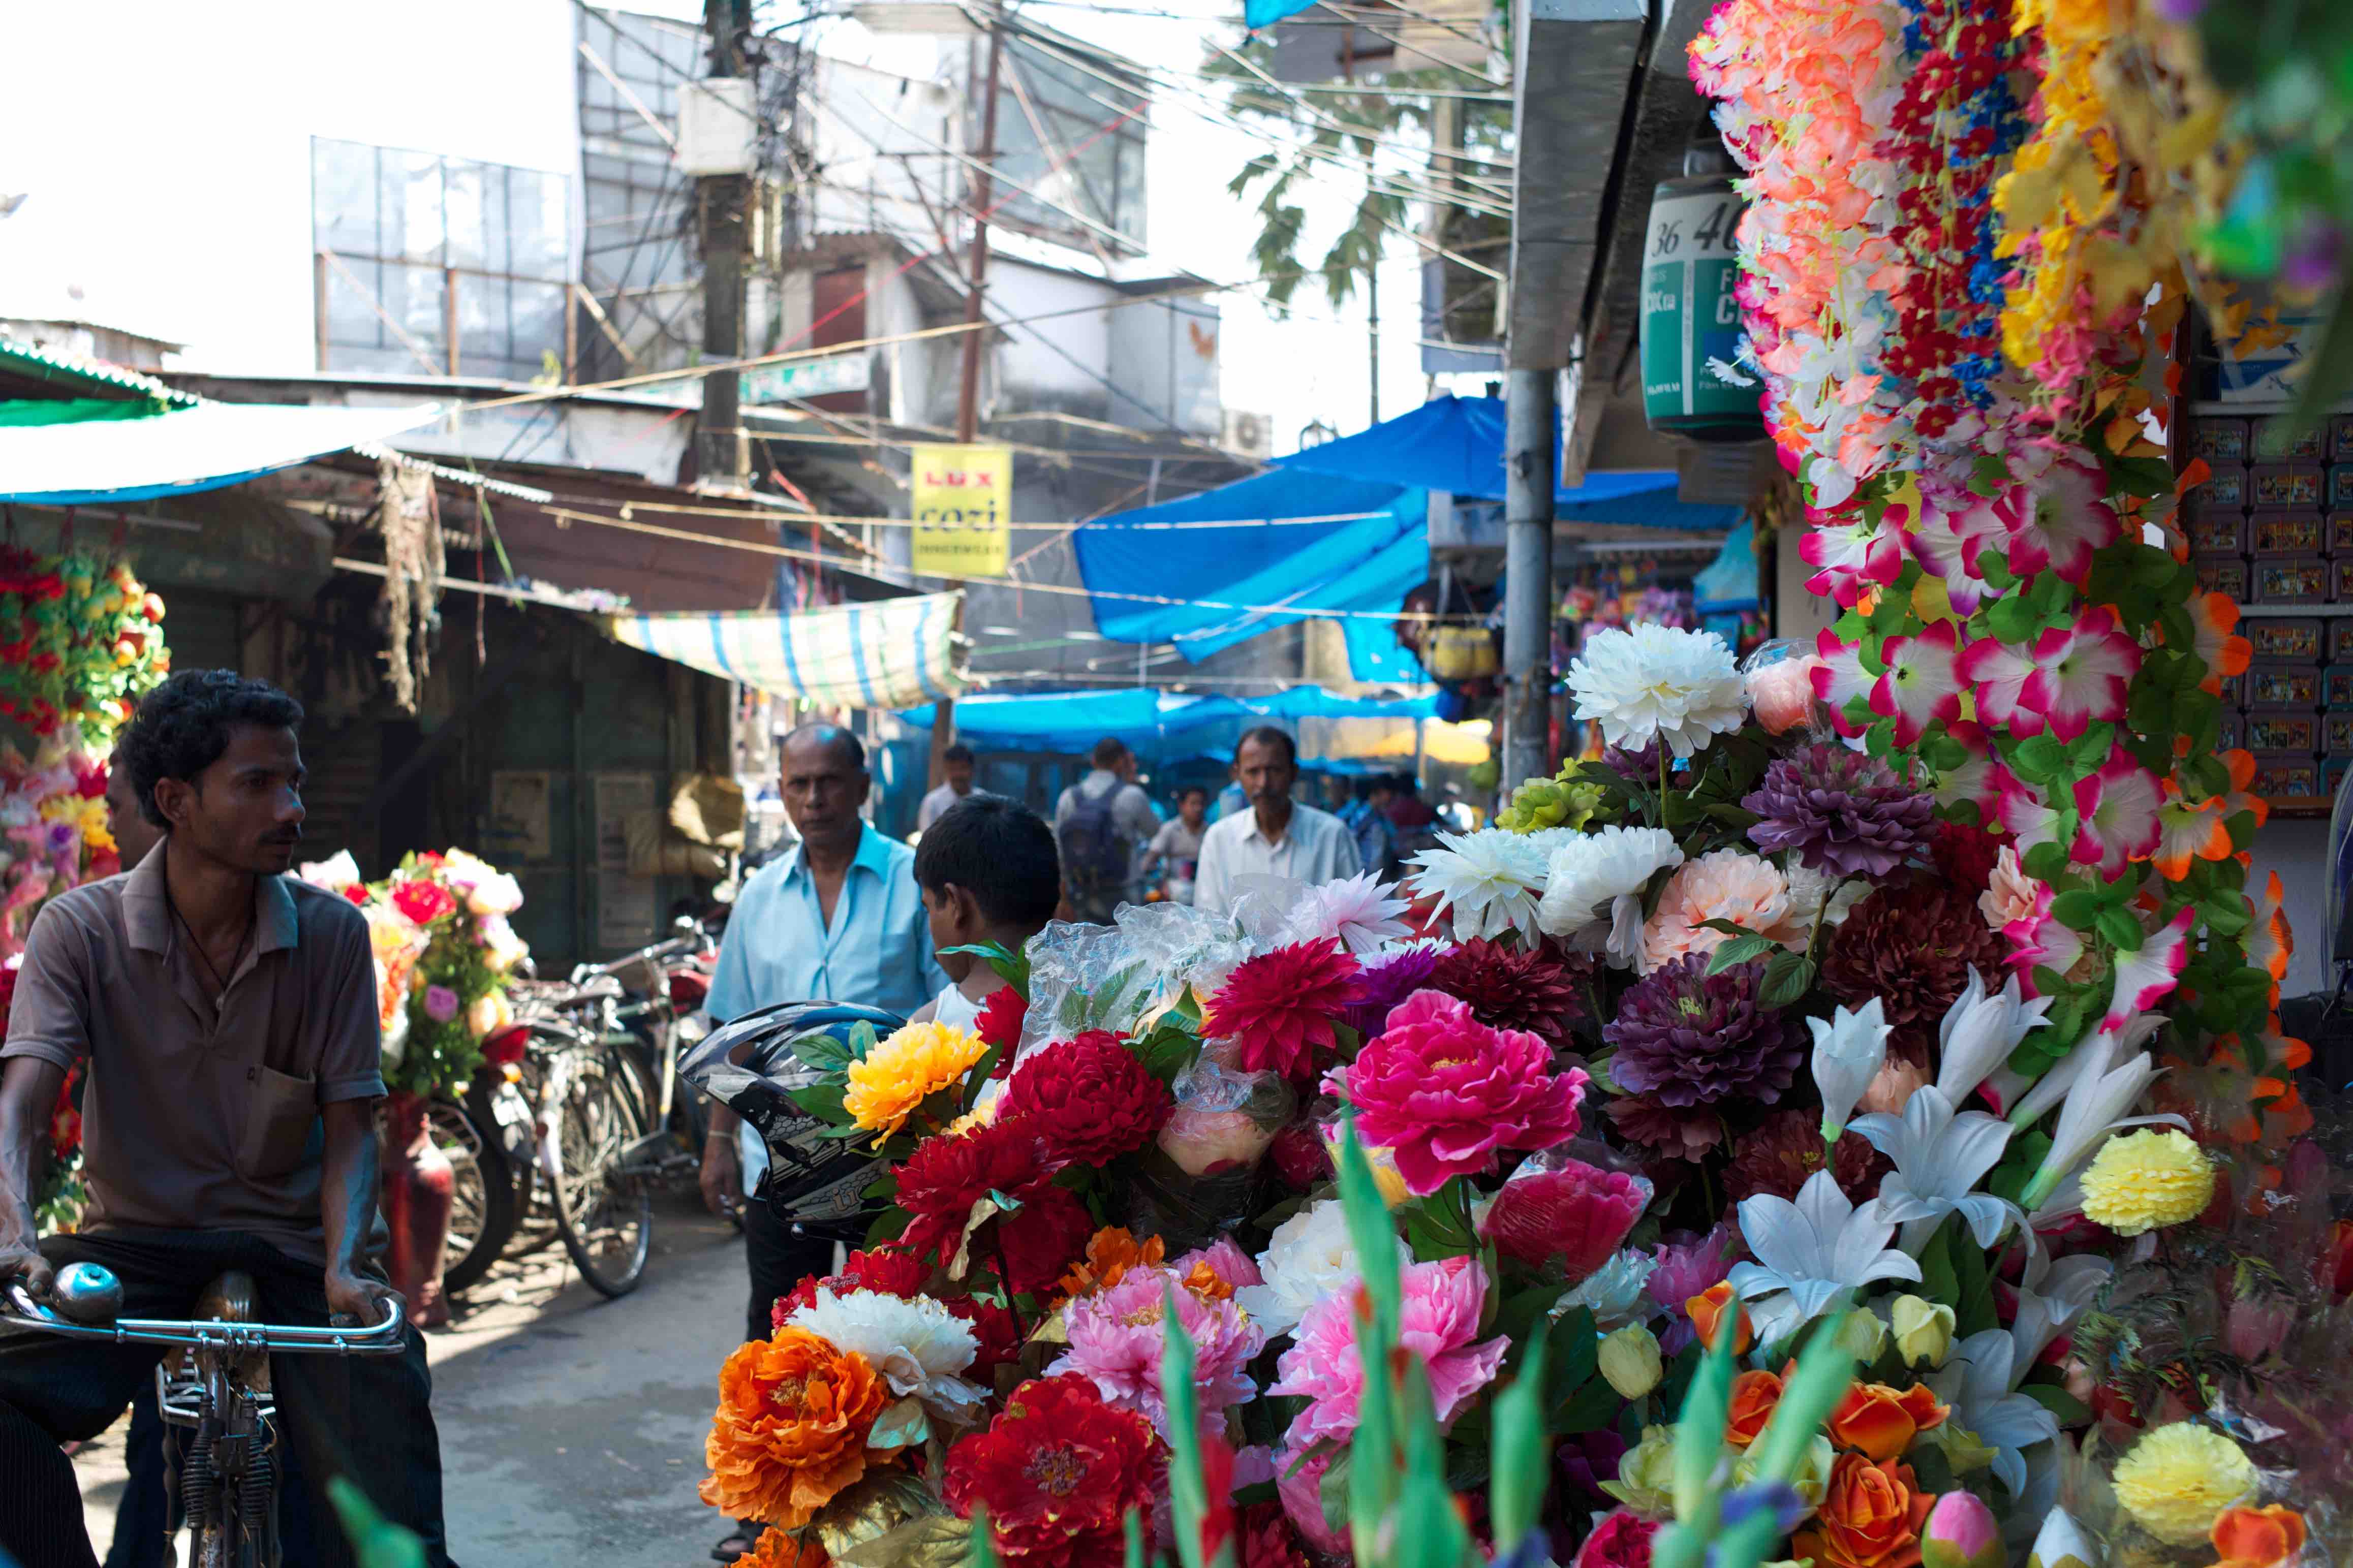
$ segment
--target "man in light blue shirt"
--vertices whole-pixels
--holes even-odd
[[[859,816],[871,786],[861,744],[844,729],[818,723],[792,731],[782,745],[780,794],[801,844],[748,878],[729,917],[707,1003],[714,1025],[774,1004],[820,999],[876,1007],[910,1016],[950,983],[934,952],[910,847],[879,833]],[[764,1204],[742,1205],[766,1163],[766,1149],[732,1110],[715,1104],[701,1173],[704,1199],[717,1214],[744,1208],[752,1291],[746,1326],[749,1339],[767,1338],[772,1303],[807,1275],[831,1272],[833,1239],[798,1234]]]

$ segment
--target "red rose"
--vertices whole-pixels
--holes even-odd
[[[1172,1092],[1108,1031],[1089,1031],[1071,1040],[1055,1042],[1034,1053],[1012,1076],[999,1108],[999,1116],[1023,1118],[1056,1160],[1097,1166],[1140,1147],[1156,1133],[1173,1108]]]
[[[973,1435],[948,1450],[943,1495],[961,1518],[986,1508],[997,1553],[1008,1563],[1040,1568],[1106,1568],[1124,1560],[1124,1520],[1130,1510],[1148,1511],[1165,1479],[1165,1459],[1148,1421],[1139,1414],[1106,1405],[1086,1377],[1070,1374],[1029,1381],[1017,1389],[987,1432]]]
[[[420,879],[410,879],[395,883],[390,893],[390,900],[396,910],[418,927],[425,927],[452,912],[458,907],[454,896],[438,883]]]
[[[1307,1127],[1294,1122],[1281,1130],[1270,1146],[1269,1156],[1286,1186],[1303,1192],[1331,1176],[1333,1170],[1330,1155],[1323,1142]]]

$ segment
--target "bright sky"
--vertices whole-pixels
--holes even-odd
[[[1346,435],[1369,424],[1370,346],[1363,290],[1335,309],[1317,279],[1301,286],[1287,318],[1278,319],[1251,290],[1222,293],[1221,385],[1227,408],[1272,415],[1277,453],[1294,450],[1302,429],[1318,418]],[[1148,258],[1134,266],[1137,276],[1186,270],[1219,282],[1256,277],[1250,248],[1258,228],[1253,203],[1228,195],[1226,182],[1267,144],[1258,134],[1214,115],[1201,98],[1156,91],[1148,149]],[[1083,5],[1045,0],[1020,8],[1034,22],[1169,72],[1198,70],[1210,51],[1201,40],[1211,36],[1229,45],[1240,37],[1239,0],[1107,0]],[[1393,239],[1380,270],[1380,388],[1383,416],[1393,417],[1422,403],[1427,383],[1419,369],[1420,251],[1401,236]],[[819,24],[818,48],[831,55],[917,78],[933,76],[936,46],[929,37],[880,34],[847,20]],[[1310,216],[1298,252],[1303,265],[1314,266],[1354,212],[1361,184],[1337,168],[1296,196]],[[1222,89],[1203,83],[1206,93],[1222,102]]]

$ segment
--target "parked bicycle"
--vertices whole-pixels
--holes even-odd
[[[269,1356],[294,1353],[392,1354],[402,1350],[401,1314],[396,1305],[374,1327],[270,1325],[259,1321],[255,1281],[242,1271],[227,1271],[213,1281],[197,1303],[198,1317],[187,1321],[121,1319],[121,1284],[111,1271],[92,1263],[70,1263],[57,1272],[50,1305],[36,1300],[21,1281],[10,1281],[0,1307],[0,1325],[79,1339],[183,1347],[157,1371],[157,1399],[164,1424],[176,1521],[189,1532],[189,1568],[277,1568],[280,1553],[277,1506],[282,1438],[270,1390]]]

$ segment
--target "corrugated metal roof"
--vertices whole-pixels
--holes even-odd
[[[142,395],[171,407],[195,407],[201,400],[152,377],[107,363],[40,348],[6,336],[0,336],[0,374],[47,383],[76,391]]]

